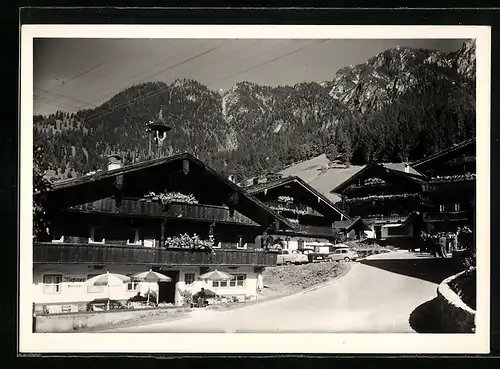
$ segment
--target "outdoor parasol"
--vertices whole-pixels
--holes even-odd
[[[150,269],[150,270],[146,272],[142,272],[134,275],[132,279],[138,280],[144,282],[156,283],[161,282],[171,282],[172,280],[171,278],[160,273],[156,272],[155,272]],[[149,305],[150,292],[150,288],[148,288],[148,292],[147,303]],[[157,305],[159,301],[159,293],[157,293]]]
[[[198,279],[208,281],[206,280],[217,281],[226,281],[234,279],[234,276],[230,274],[215,269],[214,271],[211,271],[203,274],[198,277]],[[214,286],[215,291],[216,293],[216,289]]]
[[[106,273],[98,275],[87,280],[86,283],[91,286],[107,286],[108,296],[107,306],[107,310],[109,310],[110,304],[110,291],[109,286],[117,286],[122,285],[129,282],[130,278],[124,275],[112,273],[108,271]]]

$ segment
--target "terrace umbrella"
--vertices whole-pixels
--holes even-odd
[[[226,281],[234,279],[234,276],[230,274],[215,269],[214,271],[211,271],[203,274],[198,277],[199,279],[207,281],[207,280],[216,281]],[[216,289],[214,286],[215,291],[216,293]]]
[[[160,273],[156,272],[155,272],[150,269],[149,271],[140,273],[134,275],[133,278],[140,281],[153,283],[164,282],[171,282],[172,280],[171,278]],[[148,291],[147,304],[149,305],[150,290],[148,287]],[[157,305],[159,301],[159,293],[157,293]]]
[[[110,293],[109,286],[117,286],[125,284],[123,283],[128,283],[131,279],[127,276],[114,273],[110,273],[108,270],[106,273],[98,275],[87,280],[86,283],[92,286],[107,286],[108,296],[107,306],[107,310],[109,310],[110,304]]]

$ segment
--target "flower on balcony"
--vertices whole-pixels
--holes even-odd
[[[476,174],[474,173],[466,173],[462,174],[444,176],[440,176],[432,177],[431,180],[432,183],[450,182],[454,181],[469,180],[475,180],[476,178]]]
[[[288,204],[293,202],[294,200],[294,198],[289,196],[279,196],[277,199],[278,202],[280,202]]]
[[[143,197],[150,200],[154,201],[158,201],[165,205],[169,203],[175,203],[198,204],[198,200],[191,194],[187,195],[179,192],[169,192],[165,191],[165,192],[157,194],[153,192],[146,193]]]
[[[364,185],[369,185],[382,184],[386,183],[385,181],[379,178],[373,177],[372,178],[368,178],[368,179],[364,181]]]
[[[417,198],[421,195],[417,193],[403,193],[401,194],[397,194],[377,195],[373,195],[362,197],[347,198],[346,197],[345,202],[349,203],[360,202],[367,202],[376,200],[395,199]]]
[[[203,250],[209,250],[213,251],[212,247],[214,243],[214,236],[212,235],[209,236],[208,240],[201,239],[197,234],[190,235],[186,233],[178,236],[171,237],[167,237],[165,241],[165,247],[178,248],[190,249]]]
[[[287,219],[288,221],[292,223],[298,224],[299,222],[299,220],[298,219],[288,218]]]
[[[291,212],[298,215],[305,215],[307,214],[307,210],[305,210],[293,208],[286,207],[282,205],[277,205],[279,206],[270,206],[271,209],[276,211],[279,212],[288,211],[286,212]]]

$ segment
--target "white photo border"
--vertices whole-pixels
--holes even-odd
[[[21,84],[20,150],[20,207],[19,324],[19,353],[128,353],[148,354],[159,353],[305,353],[430,354],[456,354],[489,353],[490,345],[490,122],[491,28],[487,26],[377,26],[229,25],[51,25],[22,25],[21,30],[20,80]],[[260,334],[247,334],[141,333],[137,334],[127,333],[32,333],[32,301],[31,296],[33,275],[32,206],[33,122],[33,38],[110,38],[247,39],[476,39],[476,92],[477,170],[476,201],[477,230],[476,234],[477,254],[477,310],[475,334],[341,334],[334,333]]]

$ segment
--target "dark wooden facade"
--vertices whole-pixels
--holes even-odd
[[[423,189],[423,197],[431,204],[426,210],[423,215],[424,220],[428,227],[436,231],[453,231],[462,226],[472,226],[475,209],[476,185],[476,139],[470,139],[413,164],[414,167],[428,176],[428,181]]]
[[[334,241],[339,238],[341,230],[334,228],[335,221],[351,220],[351,218],[335,205],[327,198],[298,177],[287,177],[272,180],[247,187],[248,192],[257,198],[273,210],[279,213],[292,222],[298,225],[297,229],[293,231],[277,232],[291,236],[300,236],[304,238],[316,239],[319,238]]]
[[[422,196],[423,188],[426,182],[425,177],[407,165],[406,171],[396,170],[385,164],[374,163],[367,166],[350,178],[335,188],[330,192],[339,194],[342,198],[341,205],[344,211],[352,217],[359,217],[367,224],[374,233],[374,237],[378,239],[392,238],[390,239],[413,237],[420,233],[421,221],[415,218],[415,214],[419,213],[427,206],[426,199]]]
[[[276,265],[276,256],[255,245],[255,239],[268,230],[294,228],[287,220],[271,210],[237,186],[219,175],[189,154],[184,154],[173,157],[152,161],[63,182],[43,196],[52,227],[50,239],[36,239],[34,253],[34,263],[146,264],[155,266],[170,265],[189,265],[200,266],[223,265],[246,265],[257,266]],[[196,235],[203,240],[214,237],[213,252],[187,246],[183,248],[173,247],[172,238],[183,234]],[[163,202],[149,199],[144,195],[150,192],[160,193],[165,190],[193,195],[197,202]]]

